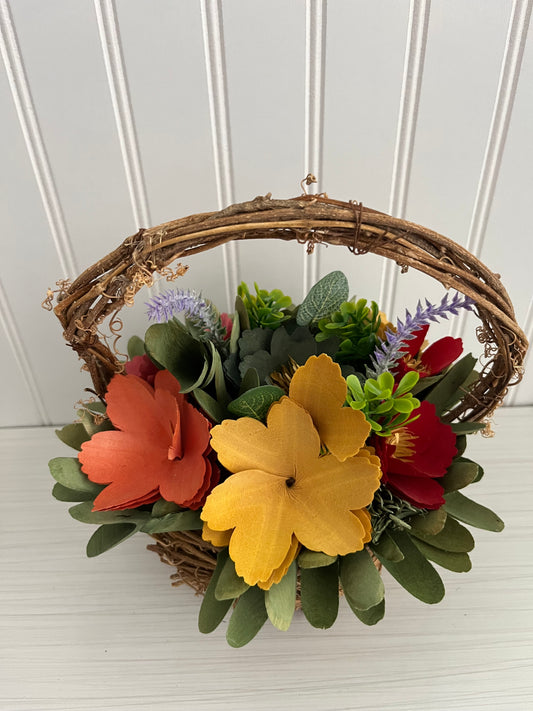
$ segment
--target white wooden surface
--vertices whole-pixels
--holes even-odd
[[[139,535],[99,558],[88,560],[83,549],[92,529],[69,518],[66,505],[51,499],[47,460],[66,451],[48,428],[0,430],[1,554],[0,707],[2,711],[155,710],[251,709],[417,711],[521,711],[533,708],[533,562],[531,558],[533,481],[533,460],[530,444],[533,421],[533,408],[507,408],[497,413],[494,439],[471,438],[468,454],[486,467],[485,477],[475,488],[475,499],[497,510],[507,523],[501,535],[476,530],[472,572],[462,575],[441,571],[448,591],[442,604],[432,607],[416,601],[386,575],[387,617],[373,629],[362,626],[343,602],[336,625],[329,631],[313,630],[299,614],[286,634],[267,626],[249,646],[237,651],[225,645],[225,623],[213,635],[203,636],[197,631],[198,599],[189,589],[172,589],[167,579],[170,569],[160,563],[156,555],[145,550],[147,539]]]

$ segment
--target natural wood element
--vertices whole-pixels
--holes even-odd
[[[71,285],[61,289],[54,311],[62,323],[65,339],[86,363],[97,394],[103,398],[110,378],[122,368],[116,355],[102,339],[97,328],[107,317],[112,322],[122,307],[131,302],[139,289],[152,283],[154,272],[168,272],[172,263],[234,240],[267,239],[296,240],[307,245],[310,254],[318,242],[346,246],[353,255],[372,253],[394,260],[404,272],[411,267],[472,298],[476,304],[476,313],[481,322],[477,329],[478,338],[485,348],[485,360],[479,381],[446,418],[450,421],[458,419],[476,421],[488,418],[502,401],[509,385],[518,383],[522,376],[522,366],[527,347],[527,339],[517,323],[511,301],[497,274],[492,273],[483,263],[458,244],[431,230],[368,208],[359,203],[335,201],[325,196],[303,196],[289,200],[274,200],[268,195],[215,212],[192,215],[148,229],[143,229],[126,239],[119,247],[85,271]],[[175,277],[186,269],[179,266]]]

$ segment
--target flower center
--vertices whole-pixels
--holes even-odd
[[[292,477],[287,478],[285,482],[287,487],[290,488],[294,485],[296,481],[294,477],[290,476]]]
[[[396,459],[403,461],[409,461],[413,455],[415,450],[415,446],[414,442],[417,437],[411,433],[405,428],[400,428],[394,432],[391,436],[387,438],[387,444],[394,446],[395,450],[393,456]]]

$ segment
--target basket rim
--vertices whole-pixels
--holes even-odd
[[[142,287],[152,285],[154,272],[173,280],[188,270],[180,262],[173,270],[169,267],[173,262],[235,240],[274,238],[306,244],[308,254],[320,243],[346,246],[353,255],[371,253],[393,260],[405,272],[411,267],[437,280],[447,289],[452,288],[475,301],[475,314],[481,322],[476,331],[478,339],[485,347],[485,362],[477,383],[447,416],[448,420],[480,421],[490,417],[503,400],[509,386],[521,381],[528,342],[517,322],[511,301],[498,275],[489,270],[480,260],[454,241],[425,227],[364,206],[360,203],[334,200],[325,195],[305,195],[289,199],[274,199],[268,194],[246,202],[235,204],[219,211],[194,214],[140,231],[126,239],[114,250],[87,269],[70,284],[61,282],[54,311],[64,329],[63,335],[68,344],[86,364],[97,395],[103,399],[110,378],[123,367],[114,351],[103,339],[99,331],[100,324],[108,318],[112,335],[119,335],[116,326],[122,322],[116,317],[123,306],[132,304],[135,295]]]

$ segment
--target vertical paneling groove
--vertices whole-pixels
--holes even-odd
[[[123,56],[114,0],[95,0],[94,4],[111,97],[128,186],[135,224],[135,228],[150,227],[151,221],[140,155]]]
[[[501,164],[518,82],[531,14],[533,0],[514,0],[512,8],[494,108],[472,215],[466,248],[477,256],[481,254],[495,189]],[[451,334],[457,337],[463,335],[466,323],[466,314],[461,314],[452,325]]]
[[[325,85],[326,32],[327,12],[327,0],[306,0],[306,62],[305,87],[305,175],[312,174],[317,177],[318,182],[310,185],[308,189],[309,194],[322,192],[323,152]],[[320,272],[320,250],[316,249],[310,256],[304,251],[303,282],[303,295],[305,296],[313,284],[318,280]]]
[[[6,340],[12,351],[26,387],[35,405],[40,421],[35,424],[46,425],[51,425],[51,419],[49,415],[39,388],[25,349],[14,317],[11,310],[5,291],[0,281],[0,321],[6,335]]]
[[[525,334],[530,344],[533,344],[533,297],[530,301],[524,324],[522,327]],[[504,402],[505,406],[510,406],[514,405],[517,397],[518,391],[521,386],[519,385],[511,389]],[[523,364],[524,371],[530,367],[531,361],[531,345]]]
[[[431,0],[411,0],[400,104],[395,150],[393,164],[389,211],[391,215],[401,218],[405,217],[416,128],[425,56]],[[391,317],[394,312],[398,267],[390,260],[385,260],[383,266],[379,302],[382,310]]]
[[[64,278],[75,277],[79,271],[71,243],[40,128],[22,58],[17,37],[8,2],[4,0],[0,0],[1,49],[12,94],[22,131],[50,229],[51,234],[60,263]]]
[[[223,208],[234,202],[234,186],[231,136],[223,27],[222,8],[219,0],[201,0],[201,11],[204,41],[204,46],[214,159],[219,209]],[[225,276],[227,304],[228,310],[232,310],[237,287],[240,281],[239,272],[239,255],[238,246],[234,241],[222,246]]]

